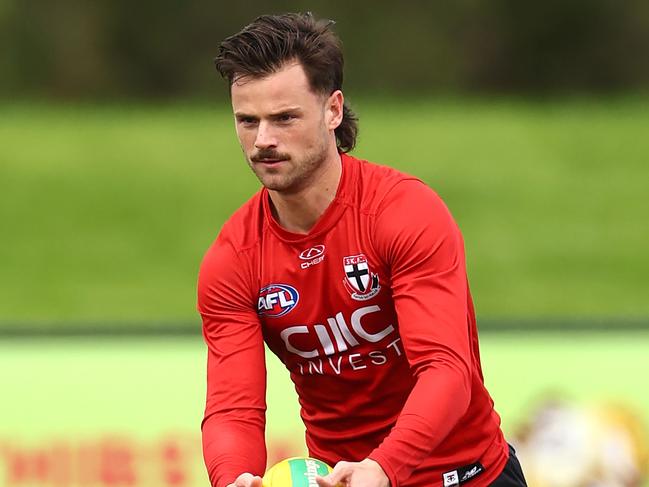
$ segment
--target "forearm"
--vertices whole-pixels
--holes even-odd
[[[466,412],[470,401],[470,386],[468,377],[462,370],[452,367],[431,368],[421,373],[392,431],[385,439],[368,457],[380,464],[390,480],[391,487],[398,487],[446,437]]]
[[[266,405],[265,400],[266,375],[263,344],[257,326],[239,327],[232,331],[204,314],[204,321],[210,329],[219,328],[219,333],[211,336],[206,333],[206,337],[209,348],[207,366],[207,393],[205,413],[202,425],[203,453],[211,485],[215,487],[224,487],[230,484],[243,472],[263,474],[266,462],[266,451],[264,438]]]
[[[202,430],[203,454],[211,485],[215,487],[224,487],[233,482],[236,477],[245,471],[257,475],[263,475],[266,464],[266,449],[264,437],[264,430],[263,417],[253,417],[246,419],[234,419],[226,414],[208,416],[203,422]]]

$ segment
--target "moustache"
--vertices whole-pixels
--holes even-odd
[[[287,160],[291,157],[287,154],[283,154],[272,149],[262,149],[250,158],[252,162],[260,162],[264,160]]]

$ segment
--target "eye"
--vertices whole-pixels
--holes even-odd
[[[280,122],[283,123],[287,123],[295,119],[296,117],[292,114],[288,113],[285,113],[278,115],[276,119]]]
[[[252,126],[256,124],[258,120],[253,117],[243,116],[241,117],[237,117],[237,122],[242,125],[247,126]]]

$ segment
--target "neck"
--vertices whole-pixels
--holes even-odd
[[[313,176],[313,180],[304,185],[304,188],[292,193],[285,193],[269,190],[273,215],[279,224],[288,231],[300,234],[307,234],[313,227],[332,202],[335,196],[342,172],[341,158],[336,149],[334,154],[329,154],[319,170]]]

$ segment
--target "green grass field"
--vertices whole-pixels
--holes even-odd
[[[3,392],[3,422],[0,431],[0,484],[8,473],[7,451],[19,448],[46,449],[62,444],[68,447],[106,437],[124,437],[131,444],[149,445],[164,436],[185,437],[188,441],[186,468],[193,476],[185,485],[206,485],[200,450],[200,425],[205,391],[204,373],[205,348],[199,339],[165,340],[151,339],[143,340],[75,340],[0,342],[0,370],[21,372],[0,374],[0,388]],[[637,382],[643,380],[640,371],[649,370],[649,333],[604,335],[494,334],[482,336],[482,357],[486,381],[503,420],[503,430],[511,437],[539,399],[551,392],[576,403],[611,402],[629,405],[649,421],[649,392]],[[283,367],[275,358],[268,361],[269,384],[267,426],[270,462],[279,459],[275,455],[301,454],[304,450],[303,431],[294,390]],[[10,487],[45,487],[66,484],[52,483],[3,483]],[[277,451],[276,444],[289,445],[290,450]],[[162,485],[143,481],[137,485]],[[137,465],[144,465],[146,459],[138,459]]]
[[[27,104],[6,104],[0,108],[0,322],[134,321],[196,322],[194,289],[199,260],[226,218],[259,187],[246,166],[236,141],[227,105],[215,102],[211,105],[127,106],[78,106]],[[468,251],[469,274],[479,315],[503,317],[538,316],[649,316],[649,254],[646,247],[649,240],[649,99],[635,98],[623,100],[560,100],[543,103],[511,100],[420,100],[406,101],[352,100],[361,118],[361,134],[356,155],[419,175],[442,195],[462,227]]]

